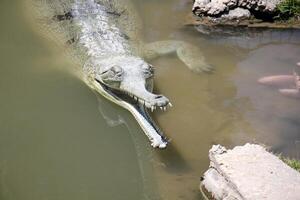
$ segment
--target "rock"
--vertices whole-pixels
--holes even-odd
[[[237,7],[239,8],[236,8],[232,10],[230,10],[228,14],[222,15],[222,18],[228,20],[240,20],[249,19],[251,15],[250,11],[246,9],[241,8]]]
[[[233,150],[228,150],[220,145],[214,145],[209,152],[210,163],[210,167],[205,173],[201,182],[201,188],[204,194],[209,194],[215,199],[220,200],[257,200],[255,199],[266,200],[300,199],[300,173],[286,165],[276,156],[266,151],[264,147],[254,144],[245,144],[247,145],[235,147]]]
[[[276,6],[283,0],[239,0],[238,5],[240,7],[246,8],[250,10],[253,10],[267,13],[271,13],[275,12],[276,8]]]
[[[243,8],[249,10],[249,12],[259,12],[267,14],[273,14],[276,10],[276,6],[283,0],[195,0],[193,8],[193,11],[196,15],[201,16],[213,16],[218,17],[224,14],[228,14],[229,11],[238,8]]]
[[[212,16],[216,16],[221,14],[226,11],[227,11],[231,8],[235,7],[237,5],[238,1],[239,0],[198,0],[198,1],[196,0],[193,7],[193,11],[199,14],[209,15]]]
[[[196,0],[194,3],[193,8],[193,12],[197,15],[201,15],[203,13],[207,13],[208,9],[207,11],[206,5],[211,1],[209,0]]]

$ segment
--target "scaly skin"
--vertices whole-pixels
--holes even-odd
[[[211,66],[207,64],[199,49],[187,43],[180,41],[162,41],[149,44],[144,44],[141,40],[141,36],[140,31],[142,27],[134,8],[129,0],[34,0],[38,5],[40,12],[37,16],[48,25],[46,28],[58,35],[60,34],[67,42],[79,58],[83,66],[84,78],[90,86],[96,90],[106,98],[127,109],[133,114],[152,143],[153,147],[165,148],[167,141],[149,116],[145,108],[151,109],[152,111],[159,107],[164,110],[171,105],[169,101],[165,96],[152,93],[153,87],[153,78],[154,68],[143,59],[145,58],[150,59],[165,54],[176,52],[179,58],[192,70],[196,72],[207,71],[211,71]]]

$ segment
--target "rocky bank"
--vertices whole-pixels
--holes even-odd
[[[278,200],[289,199],[293,200],[300,199],[300,173],[288,166],[276,156],[269,152],[262,146],[254,144],[247,144],[243,146],[238,146],[230,150],[220,145],[215,145],[209,150],[210,166],[209,168],[205,173],[202,179],[200,187],[202,192],[210,199],[223,200]]]
[[[273,27],[277,28],[296,27],[300,27],[298,19],[297,21],[287,23],[285,22],[278,23],[274,23],[274,18],[278,15],[278,11],[277,6],[284,0],[195,0],[193,7],[193,13],[199,17],[194,24],[217,25],[235,25],[261,27]]]

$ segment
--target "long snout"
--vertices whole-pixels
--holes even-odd
[[[147,108],[154,109],[157,107],[159,107],[163,109],[168,105],[170,105],[169,99],[162,95],[155,94],[147,90],[144,83],[130,82],[122,82],[120,89],[124,91],[137,100],[142,104],[144,104]]]

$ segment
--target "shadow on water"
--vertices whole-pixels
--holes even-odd
[[[281,122],[281,126],[279,128],[278,132],[282,132],[282,133],[286,132],[290,134],[286,134],[280,135],[280,138],[281,142],[274,145],[270,148],[273,152],[284,155],[284,156],[296,158],[300,159],[300,143],[299,130],[300,118],[298,113],[294,113],[289,116],[284,116],[280,117],[279,121]]]
[[[128,111],[122,109],[115,109],[115,105],[107,101],[100,97],[96,93],[99,104],[99,110],[103,117],[106,121],[109,126],[113,127],[121,125],[125,125],[129,131],[132,137],[139,159],[143,165],[147,164],[147,157],[151,156],[151,153],[149,151],[149,142],[146,136],[140,128],[135,120],[133,120]],[[179,173],[187,172],[190,169],[187,163],[174,144],[173,145],[171,140],[166,149],[153,149],[154,154],[158,156],[160,161],[164,163],[165,167],[168,172]],[[144,169],[140,171],[145,171],[146,166],[140,166]],[[114,113],[113,110],[117,110]]]
[[[165,170],[169,172],[170,173],[177,173],[175,174],[182,173],[186,173],[191,170],[191,169],[188,163],[184,158],[184,157],[172,142],[171,140],[169,145],[167,149],[163,150],[164,151],[157,152],[157,156],[158,156],[160,161],[164,163],[165,167]]]
[[[257,28],[235,27],[230,26],[210,27],[200,25],[196,26],[188,26],[189,29],[196,29],[199,34],[203,38],[210,41],[215,44],[227,45],[241,47],[239,48],[252,49],[259,48],[269,44],[283,44],[287,43],[292,44],[300,44],[299,37],[300,39],[300,29],[275,29]]]
[[[110,102],[95,92],[98,102],[98,109],[101,114],[105,120],[108,126],[112,127],[123,127],[123,129],[127,130],[133,143],[138,163],[139,171],[142,177],[143,199],[160,199],[159,195],[155,181],[152,176],[153,176],[153,169],[151,165],[152,155],[151,148],[147,139],[145,135],[129,112],[122,108],[117,106],[111,102]],[[127,131],[125,131],[121,134],[126,134]]]

